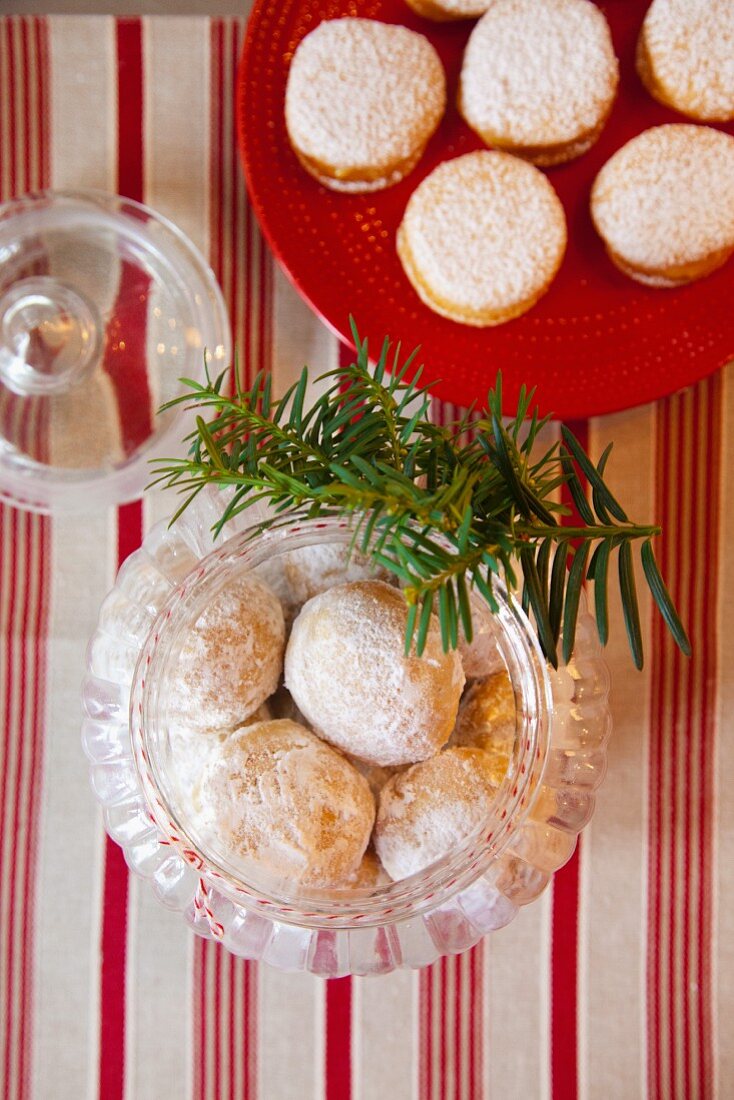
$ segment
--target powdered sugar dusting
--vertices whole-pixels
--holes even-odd
[[[371,558],[355,550],[349,555],[347,545],[342,543],[319,543],[295,549],[284,555],[284,571],[290,587],[291,600],[300,605],[334,585],[365,579],[375,576],[387,580],[386,572],[373,564]]]
[[[734,4],[729,0],[653,0],[643,24],[642,42],[654,84],[658,85],[665,100],[683,112],[708,120],[726,120],[734,117]]]
[[[545,146],[571,142],[599,126],[611,107],[618,81],[618,67],[606,18],[591,0],[494,0],[472,33],[465,54],[460,83],[460,101],[465,120],[487,140],[506,141],[518,146]]]
[[[388,765],[408,763],[433,755],[447,741],[454,724],[464,679],[459,656],[455,651],[443,654],[437,619],[433,618],[423,656],[403,655],[407,607],[400,591],[376,579],[337,586],[307,602],[295,621],[286,654],[284,679],[296,703],[314,730],[337,747],[372,764]]]
[[[279,600],[266,584],[250,572],[223,587],[211,601],[185,638],[168,690],[168,719],[171,724],[198,731],[217,733],[231,730],[240,725],[276,690],[282,669],[285,632],[284,618]]]
[[[275,877],[323,887],[339,885],[357,872],[369,841],[374,818],[374,802],[366,781],[342,756],[294,721],[279,720],[254,725],[231,734],[204,770],[200,798],[216,841],[233,857],[250,860]]]
[[[645,131],[622,147],[605,165],[597,177],[592,190],[592,213],[597,229],[612,250],[628,263],[646,269],[663,269],[697,262],[720,250],[734,248],[734,138],[712,128],[685,124],[670,124]]]
[[[562,260],[566,242],[566,224],[562,205],[546,176],[533,166],[513,156],[498,152],[478,151],[440,164],[419,186],[410,198],[399,233],[399,243],[408,253],[410,265],[427,286],[431,296],[474,314],[490,311],[503,312],[537,297],[553,278]]]
[[[364,169],[388,175],[394,166],[420,152],[439,122],[445,106],[445,75],[438,55],[426,38],[404,27],[364,19],[346,18],[323,22],[300,42],[291,64],[286,91],[286,122],[290,138],[299,153],[330,169],[336,178]]]
[[[496,789],[485,766],[485,753],[473,748],[451,748],[391,779],[381,791],[374,836],[375,847],[385,869],[394,881],[421,871],[450,852],[473,832],[488,816]]]

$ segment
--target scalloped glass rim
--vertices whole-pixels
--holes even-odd
[[[271,530],[254,539],[247,529],[204,558],[197,569],[173,592],[161,610],[139,657],[131,693],[130,718],[136,768],[157,825],[186,860],[241,905],[303,927],[379,926],[435,908],[479,878],[506,848],[528,811],[541,780],[548,749],[548,729],[552,694],[546,666],[530,623],[516,600],[509,600],[503,586],[496,586],[500,604],[498,642],[518,699],[522,699],[512,762],[487,821],[455,851],[420,874],[373,890],[300,890],[296,893],[278,890],[254,867],[246,882],[223,853],[208,851],[172,804],[171,787],[159,765],[156,737],[165,737],[164,704],[160,691],[175,660],[176,633],[192,623],[233,570],[253,569],[280,553],[319,541],[350,542],[351,533],[347,522],[336,520],[299,521],[292,526]]]

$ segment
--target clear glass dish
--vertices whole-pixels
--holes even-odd
[[[213,548],[209,527],[222,505],[216,493],[203,494],[172,527],[160,523],[121,568],[115,586],[102,606],[97,630],[90,643],[84,697],[83,745],[90,762],[93,791],[103,806],[108,833],[123,847],[129,867],[149,881],[163,904],[180,911],[197,934],[220,940],[231,952],[288,970],[305,970],[324,976],[385,973],[398,967],[422,967],[444,954],[465,950],[486,934],[505,925],[544,889],[553,873],[572,856],[578,833],[592,816],[595,790],[604,775],[611,722],[607,700],[609,684],[593,622],[583,606],[580,612],[575,655],[556,672],[543,661],[532,628],[521,608],[502,591],[495,640],[510,676],[517,704],[517,722],[509,769],[483,826],[459,847],[419,875],[375,888],[328,890],[285,888],[252,867],[248,873],[202,842],[176,794],[166,716],[167,673],[182,637],[220,586],[244,569],[271,570],[276,557],[300,546],[348,541],[350,534],[344,522],[305,521],[250,539],[243,525],[258,517],[241,517],[228,532],[229,539]]]
[[[0,207],[0,500],[40,512],[87,512],[139,496],[149,478],[151,456],[172,453],[180,439],[179,416],[174,410],[156,417],[157,407],[177,393],[180,376],[203,377],[205,353],[217,374],[230,360],[229,324],[221,292],[204,258],[183,233],[168,220],[141,204],[101,192],[45,192],[22,196]]]

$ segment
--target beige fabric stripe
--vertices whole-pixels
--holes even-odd
[[[107,17],[54,16],[49,19],[51,75],[51,177],[54,188],[116,190],[116,87],[115,30],[113,20]],[[119,435],[115,400],[110,380],[104,374],[97,379],[87,398],[92,407],[89,423],[97,428],[87,439],[87,460],[93,465],[97,455],[106,456],[110,439]],[[78,463],[77,450],[70,441],[74,435],[66,431],[63,415],[58,411],[50,428],[53,461],[74,466]],[[117,290],[118,272],[112,270],[104,296],[111,305]],[[75,415],[71,404],[69,414]],[[97,284],[95,294],[101,291]]]
[[[645,1023],[640,999],[645,965],[643,930],[645,926],[647,858],[647,797],[646,748],[649,710],[650,660],[642,674],[633,672],[619,600],[615,565],[610,571],[610,639],[604,655],[612,675],[613,734],[609,746],[609,770],[598,794],[594,820],[584,839],[585,864],[581,917],[588,953],[585,965],[589,979],[579,991],[579,1036],[586,1035],[579,1053],[579,1064],[588,1087],[580,1095],[620,1097],[638,1096],[644,1073]],[[613,491],[623,496],[628,514],[642,522],[654,516],[655,410],[648,407],[590,422],[590,452],[596,459],[611,439],[616,443],[605,475]],[[650,600],[641,577],[638,584],[646,652],[650,653]],[[593,586],[589,585],[589,597],[593,600]]]
[[[509,1097],[530,1097],[544,1100],[548,1095],[548,1039],[550,924],[550,892],[546,891],[539,900],[522,910],[511,924],[488,937],[485,943],[484,979],[487,986],[488,1017],[486,1023],[485,1058],[490,1100],[502,1100]],[[522,1021],[522,1042],[518,1037],[518,1021]]]
[[[323,1034],[317,1034],[323,1027],[324,982],[309,975],[280,972],[261,964],[257,971],[258,994],[258,1084],[257,1095],[264,1100],[301,1100],[318,1097],[323,1078],[318,1062],[320,1051],[323,1055]]]
[[[414,975],[408,971],[399,971],[379,979],[359,978],[353,980],[354,1007],[352,1040],[353,1046],[353,1100],[382,1100],[387,1097],[397,1100],[411,1100],[413,1092],[413,1066],[419,1054],[414,1046],[415,1029],[413,1025],[414,1003]]]
[[[166,17],[147,17],[144,21],[144,52],[145,197],[148,204],[174,222],[206,256],[209,250],[209,210],[211,200],[209,182],[209,86],[210,68],[209,19],[205,17]]]
[[[38,980],[35,1001],[33,1094],[41,1100],[57,1094],[61,1079],[68,1096],[96,1096],[97,1061],[99,906],[101,874],[101,817],[90,794],[86,769],[79,750],[79,687],[87,641],[93,630],[100,604],[114,575],[113,536],[108,515],[85,518],[84,545],[96,547],[93,555],[79,553],[79,520],[54,521],[51,568],[54,585],[49,632],[48,722],[45,747],[45,768],[49,778],[42,807],[41,844],[36,915],[36,969]],[[51,76],[51,182],[54,187],[93,187],[115,189],[114,127],[109,124],[114,115],[114,26],[110,20],[52,16],[49,20]]]
[[[296,380],[303,366],[307,364],[312,378],[337,367],[339,341],[314,315],[292,286],[278,266],[274,264],[274,341],[273,364],[275,391],[281,393]],[[312,391],[315,396],[320,387],[313,386]]]
[[[718,687],[719,734],[715,767],[718,828],[716,832],[717,844],[713,869],[716,888],[714,898],[713,973],[714,1001],[715,1063],[718,1075],[718,1096],[734,1095],[734,983],[734,823],[734,724],[734,679],[729,672],[734,666],[734,631],[730,628],[734,618],[734,555],[731,549],[734,544],[734,476],[734,367],[729,367],[723,377],[723,486],[722,490],[719,628],[721,677]]]

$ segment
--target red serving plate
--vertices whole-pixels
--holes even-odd
[[[627,140],[649,126],[685,119],[653,102],[638,79],[634,64],[635,43],[648,0],[611,0],[601,5],[609,21],[622,72],[619,95],[600,141],[587,155],[547,172],[563,202],[568,219],[569,243],[563,266],[546,296],[526,315],[496,328],[476,329],[439,317],[421,303],[404,275],[394,248],[395,233],[412,190],[440,161],[482,147],[454,108],[461,58],[473,22],[435,24],[416,15],[400,0],[256,0],[249,22],[239,72],[237,102],[240,148],[253,206],[273,252],[302,296],[338,335],[349,341],[348,315],[353,313],[360,331],[376,350],[385,335],[401,340],[406,350],[421,344],[426,379],[435,382],[436,395],[464,406],[483,398],[501,368],[509,406],[523,383],[536,386],[541,409],[564,418],[586,417],[635,406],[682,389],[734,359],[734,260],[701,282],[676,290],[650,290],[626,278],[613,267],[590,221],[588,198],[593,179],[604,162]],[[395,187],[367,195],[344,195],[323,188],[302,169],[289,145],[282,112],[289,61],[299,41],[322,20],[357,15],[405,25],[428,36],[442,58],[448,78],[448,111],[418,167]]]

